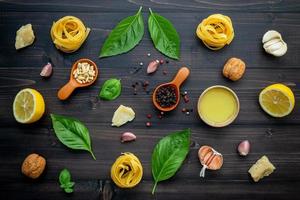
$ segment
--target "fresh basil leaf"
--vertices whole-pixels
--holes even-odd
[[[66,169],[64,169],[60,172],[59,176],[60,188],[65,189],[63,190],[67,193],[72,193],[73,191],[72,187],[75,185],[75,182],[71,182],[71,176],[70,172]]]
[[[72,149],[85,150],[89,152],[92,156],[95,161],[96,159],[92,151],[91,143],[88,129],[85,126],[85,125],[78,120],[73,118],[59,115],[51,114],[52,123],[53,125],[54,131],[57,137],[63,144]]]
[[[67,188],[72,188],[75,184],[75,182],[68,182],[66,185]]]
[[[166,180],[170,178],[175,175],[175,174],[181,166],[187,155],[189,151],[190,141],[190,129],[185,129],[185,130],[171,134],[161,139],[157,145],[156,145],[152,154],[152,173],[155,183],[152,192],[153,195],[154,193],[158,182]]]
[[[71,188],[66,188],[63,190],[67,193],[72,193],[73,191],[73,189]]]
[[[103,85],[101,89],[100,94],[99,93],[100,98],[107,100],[113,100],[117,98],[121,93],[121,81],[119,79],[111,78],[113,79],[106,80]]]
[[[104,43],[101,50],[100,57],[106,57],[121,54],[127,52],[132,49],[139,43],[142,38],[144,33],[144,29],[143,18],[141,13],[142,7],[140,7],[139,11],[134,15],[126,18],[119,22],[119,24],[113,29]]]
[[[150,14],[150,15],[148,19],[148,26],[151,37],[155,47],[157,49],[162,53],[171,58],[175,59],[179,59],[180,55],[180,38],[176,30],[170,21],[162,16],[158,14],[153,12],[149,8]]]
[[[64,169],[60,172],[59,177],[59,181],[61,185],[65,185],[66,184],[69,182],[70,182],[71,178],[70,172],[66,169]]]

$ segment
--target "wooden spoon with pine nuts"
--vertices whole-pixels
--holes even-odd
[[[66,84],[59,90],[57,95],[60,100],[64,100],[68,98],[75,89],[79,87],[85,87],[89,86],[94,83],[98,76],[98,70],[97,66],[92,60],[84,58],[78,60],[73,64],[72,69],[70,75],[70,79],[68,83]]]

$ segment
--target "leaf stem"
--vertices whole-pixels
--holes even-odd
[[[89,150],[89,151],[91,154],[94,160],[96,160],[96,158],[93,152],[91,151],[93,150]]]
[[[140,13],[142,9],[142,7],[141,5],[138,11],[138,13]]]
[[[153,14],[152,10],[153,9],[149,8],[150,13]]]
[[[158,182],[156,180],[152,190],[152,195],[154,195],[157,185]]]

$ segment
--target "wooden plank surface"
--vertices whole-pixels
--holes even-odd
[[[300,3],[296,0],[270,1],[226,1],[214,0],[210,1],[176,0],[115,0],[65,1],[53,0],[49,1],[27,0],[1,0],[0,5],[0,162],[0,199],[82,199],[86,200],[109,199],[109,193],[113,194],[113,199],[160,199],[213,199],[299,199],[300,175],[300,104],[300,78],[299,74],[300,62]],[[144,23],[147,19],[149,7],[171,20],[181,36],[181,59],[164,65],[152,76],[146,76],[146,66],[149,61],[158,58],[167,59],[154,49],[147,31],[139,45],[133,50],[126,54],[103,59],[98,58],[99,50],[106,37],[118,21],[135,12],[139,6],[143,6]],[[180,130],[191,127],[192,133],[191,150],[184,164],[175,177],[159,184],[155,197],[150,194],[153,184],[151,173],[151,153],[154,146],[161,138],[171,132]],[[181,108],[186,107],[196,109],[197,100],[203,89],[216,84],[223,84],[233,89],[239,97],[241,105],[239,116],[233,124],[225,128],[217,129],[209,127],[202,122],[194,110],[189,117],[181,113]],[[144,126],[147,121],[146,114],[157,114],[151,103],[151,95],[139,89],[138,95],[133,95],[132,83],[149,80],[151,91],[157,84],[171,80],[179,68],[184,65],[191,69],[191,75],[181,89],[189,92],[190,103],[186,104],[181,102],[177,110],[160,119],[153,117],[151,129]],[[76,117],[85,123],[90,131],[93,147],[97,159],[95,162],[88,153],[69,150],[58,141],[54,134],[49,117],[50,113],[62,114]],[[79,51],[71,54],[63,54],[54,48],[49,33],[52,22],[65,15],[74,15],[82,19],[92,30],[87,40]],[[234,24],[236,36],[231,45],[217,52],[209,51],[195,36],[195,28],[202,19],[210,14],[219,12],[230,16]],[[260,109],[258,102],[258,95],[262,88],[274,82],[283,82],[291,87],[296,97],[296,105],[292,114],[282,119],[271,118]],[[93,86],[75,91],[71,98],[65,102],[59,101],[56,96],[57,91],[68,79],[68,73],[73,62],[84,56],[95,61],[99,67],[100,77]],[[19,90],[26,87],[36,88],[43,94],[46,104],[46,115],[38,122],[31,125],[20,125],[13,119],[12,104],[14,97]],[[118,155],[126,151],[131,151],[139,157],[144,167],[143,181],[135,188],[128,190],[121,190],[114,186],[110,179],[110,167]],[[207,173],[205,179],[200,179],[198,175],[201,168],[197,155],[199,147],[205,144],[212,145],[224,155],[224,165],[221,170]],[[280,31],[288,45],[288,53],[280,58],[275,58],[263,52],[260,38],[269,28]],[[47,160],[47,168],[43,176],[37,181],[30,181],[20,173],[21,164],[26,155],[35,151],[45,156]],[[253,183],[247,172],[250,166],[265,153],[277,168],[274,174],[258,183]],[[240,57],[247,63],[246,73],[242,80],[233,83],[222,77],[221,70],[225,61],[232,56]],[[105,80],[112,77],[120,77],[123,84],[123,92],[117,100],[109,102],[97,100],[99,89]],[[33,45],[20,51],[14,50],[15,32],[20,26],[31,22],[37,39]],[[119,128],[112,128],[110,124],[113,112],[121,104],[133,107],[137,115],[133,122]],[[57,180],[59,171],[65,167],[70,170],[76,183],[74,195],[67,195],[60,190]],[[252,144],[251,154],[245,158],[240,158],[236,152],[236,145],[243,139],[249,139]],[[42,79],[39,75],[42,66],[49,60],[54,64],[54,74],[49,80]],[[125,131],[132,131],[138,136],[137,142],[122,145],[119,140],[120,134]],[[141,62],[145,63],[143,68],[136,74],[130,73]],[[163,69],[167,70],[167,75],[163,75]],[[147,52],[151,53],[151,57],[147,57]]]

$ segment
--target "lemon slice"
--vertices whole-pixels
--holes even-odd
[[[37,121],[43,116],[45,109],[45,103],[43,98],[41,94],[37,91],[33,89],[28,88],[21,90],[16,96],[13,105],[13,110],[14,116],[16,120],[17,121],[21,123],[27,124],[32,123]]]
[[[259,102],[263,110],[273,117],[282,117],[286,116],[291,113],[294,107],[295,103],[295,98],[293,93],[290,88],[282,84],[274,84],[269,86],[262,90],[259,96]]]

